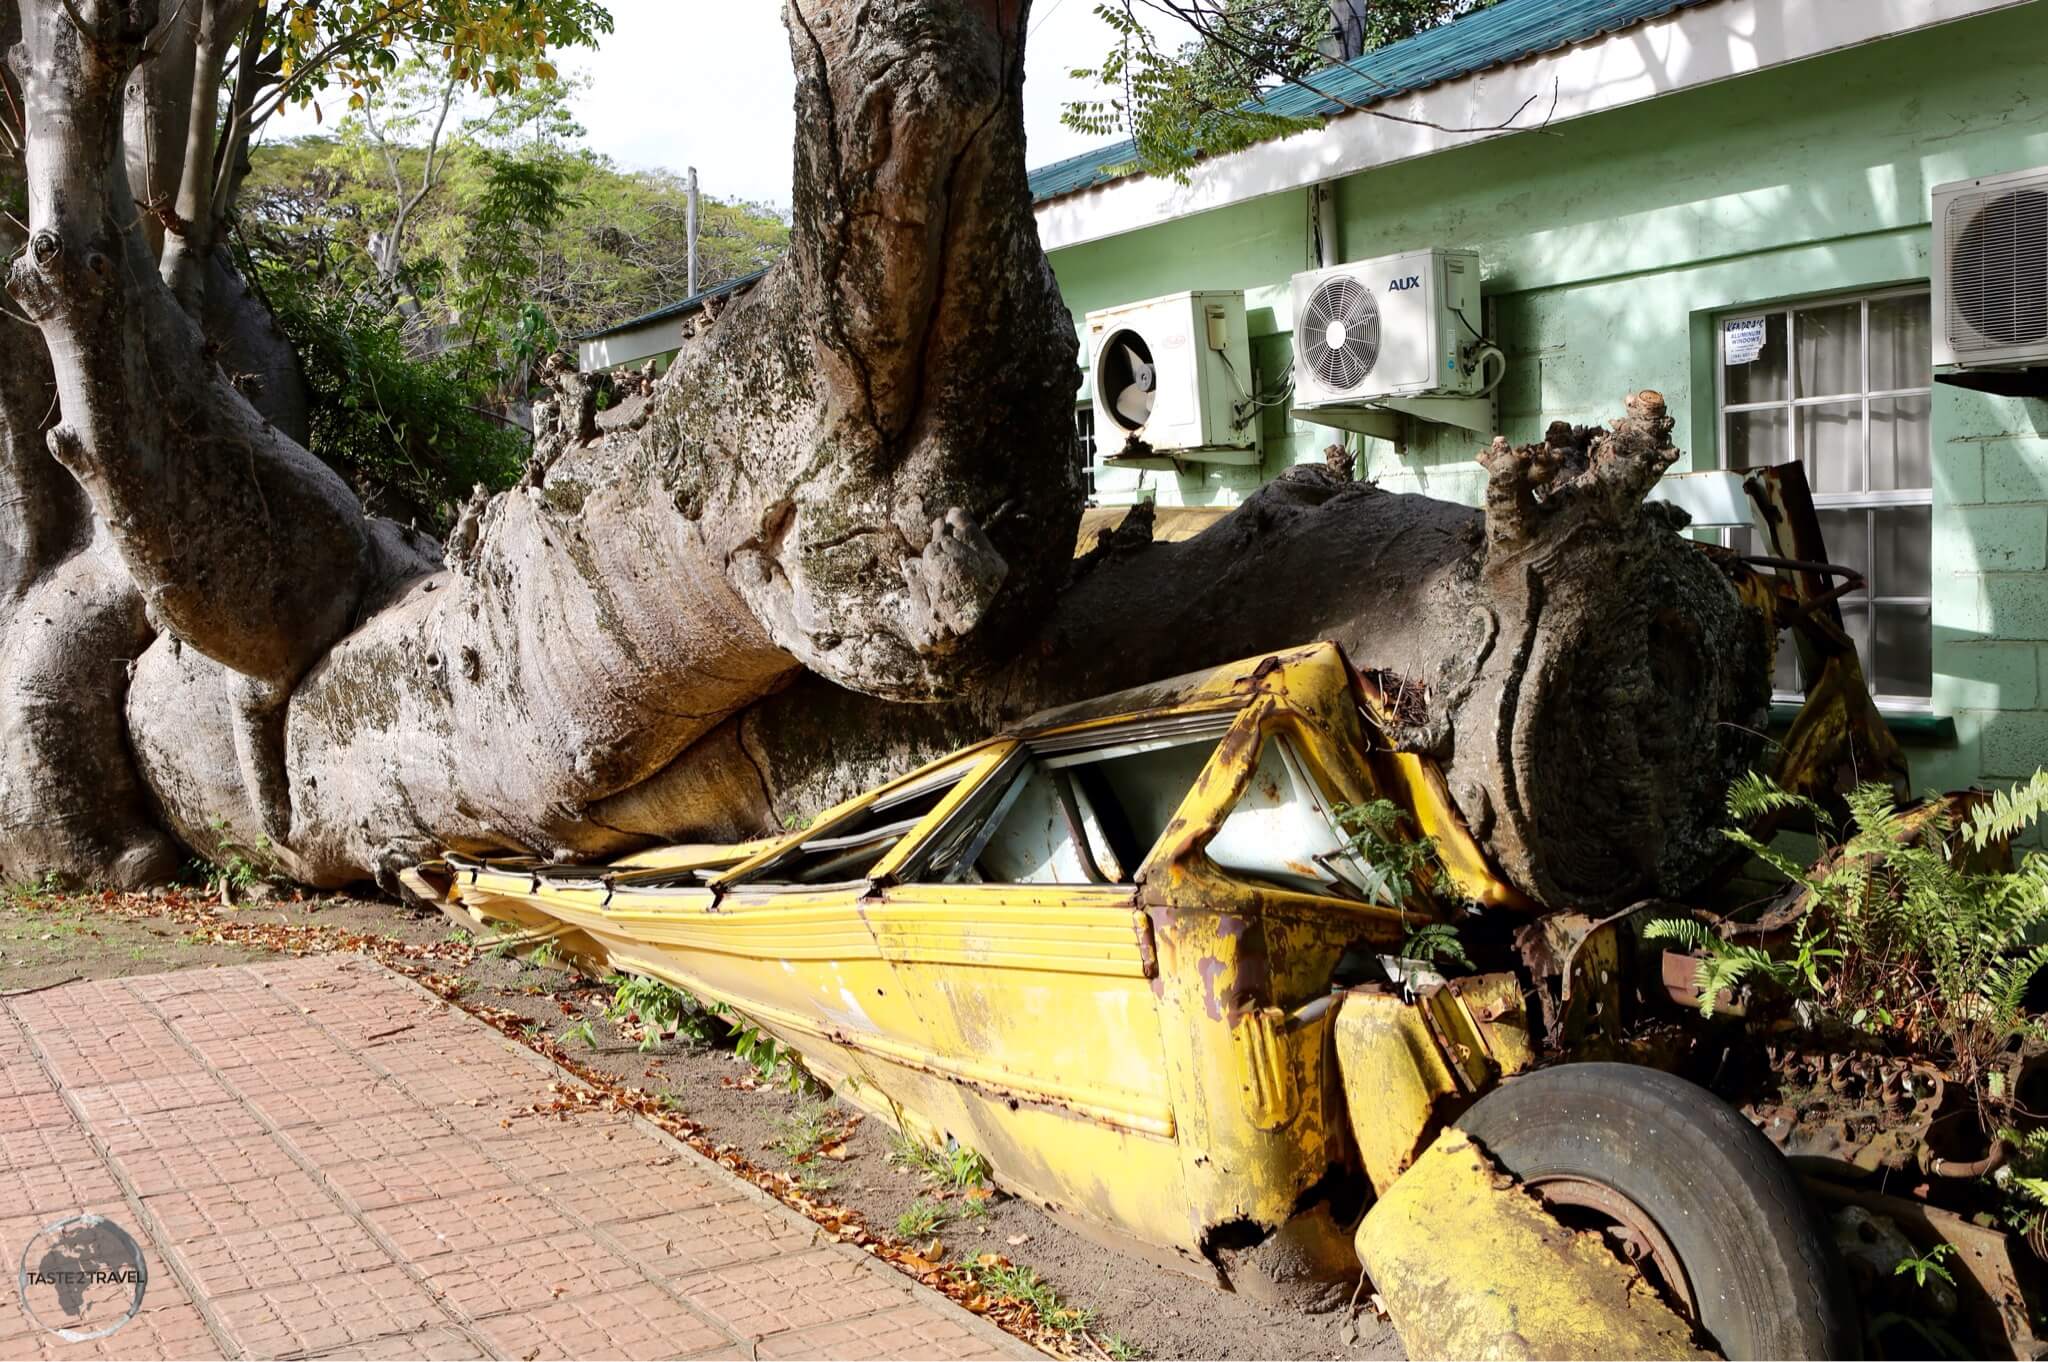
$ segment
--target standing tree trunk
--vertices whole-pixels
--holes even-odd
[[[162,878],[178,868],[177,849],[152,821],[127,746],[124,706],[130,665],[152,639],[139,596],[129,583],[106,536],[96,532],[84,495],[44,444],[57,409],[53,372],[43,338],[9,300],[0,299],[0,876],[14,883],[52,875],[72,883],[95,879],[130,887]],[[25,243],[14,224],[25,210],[23,165],[15,150],[17,129],[0,128],[0,255],[12,258]],[[0,5],[0,49],[11,48],[20,32],[12,6]],[[0,108],[15,107],[10,86]]]
[[[1510,877],[1538,897],[1605,902],[1681,882],[1695,870],[1725,782],[1744,758],[1728,724],[1758,717],[1766,685],[1758,630],[1714,568],[1640,499],[1673,455],[1661,402],[1645,394],[1611,433],[1557,428],[1542,445],[1488,451],[1493,491],[1485,514],[1296,471],[1188,545],[1114,544],[1077,566],[1070,554],[1081,499],[1069,468],[1075,332],[1038,246],[1024,171],[1021,99],[1025,6],[1012,0],[791,0],[785,13],[799,81],[792,252],[684,351],[636,420],[598,439],[564,418],[521,489],[471,503],[436,568],[418,539],[364,516],[347,488],[247,405],[154,269],[135,213],[108,193],[120,160],[120,93],[158,16],[151,0],[20,0],[29,20],[20,62],[31,129],[30,240],[11,285],[51,345],[64,419],[51,436],[165,632],[138,663],[127,718],[139,765],[176,832],[204,852],[268,836],[284,869],[323,885],[388,873],[443,846],[594,856],[665,835],[753,831],[1029,709],[1327,635],[1426,692],[1426,710],[1399,739],[1444,760],[1459,804]]]

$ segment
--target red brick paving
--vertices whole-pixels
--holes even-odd
[[[599,1114],[543,1123],[516,1115],[568,1076],[375,964],[349,957],[319,958],[83,984],[0,1001],[0,1260],[12,1264],[39,1226],[88,1209],[109,1217],[144,1243],[151,1278],[142,1313],[110,1338],[73,1345],[37,1330],[9,1286],[0,1290],[0,1356],[31,1358],[965,1358],[1037,1356],[1031,1349],[858,1251],[830,1241],[808,1221],[647,1125]]]

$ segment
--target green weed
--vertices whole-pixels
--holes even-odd
[[[960,1192],[982,1187],[988,1182],[992,1170],[982,1155],[951,1140],[942,1148],[929,1145],[899,1131],[894,1137],[888,1159],[890,1163],[914,1173],[929,1183],[944,1190]]]
[[[772,1147],[793,1163],[800,1163],[812,1158],[837,1127],[829,1107],[821,1101],[801,1100],[793,1111],[775,1122],[776,1137]]]
[[[912,1241],[921,1241],[935,1234],[948,1218],[944,1210],[933,1202],[920,1198],[912,1203],[897,1219],[895,1228],[899,1238]]]

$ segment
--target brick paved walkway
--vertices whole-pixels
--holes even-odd
[[[722,1358],[1037,1357],[1031,1349],[851,1247],[642,1122],[602,1116],[504,1122],[509,1112],[541,1098],[561,1071],[379,966],[352,956],[77,984],[0,1004],[0,1357]],[[25,1245],[41,1225],[86,1210],[107,1216],[145,1243],[151,1274],[142,1314],[105,1341],[69,1345],[35,1329],[11,1283]]]

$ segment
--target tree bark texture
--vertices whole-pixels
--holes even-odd
[[[753,835],[1034,709],[1325,636],[1424,696],[1397,740],[1442,759],[1461,808],[1511,879],[1545,900],[1602,903],[1681,885],[1704,859],[1721,792],[1767,699],[1763,638],[1716,569],[1640,498],[1673,456],[1661,400],[1643,394],[1611,431],[1554,429],[1541,444],[1487,451],[1492,487],[1484,513],[1295,469],[1196,541],[1151,545],[1135,526],[1078,563],[1070,556],[1081,498],[1070,468],[1075,333],[1038,245],[1025,181],[1021,105],[1024,5],[1013,0],[791,0],[785,12],[799,84],[792,251],[692,342],[636,417],[605,433],[587,428],[571,374],[520,489],[473,500],[442,550],[363,511],[346,487],[252,404],[153,263],[121,140],[124,92],[160,15],[151,0],[19,0],[28,23],[16,60],[30,120],[29,238],[10,285],[47,342],[62,413],[48,443],[90,501],[95,543],[111,546],[159,633],[135,666],[124,727],[166,825],[204,855],[268,840],[279,868],[316,885],[379,877],[442,848],[596,857],[665,837]]]
[[[160,879],[178,869],[178,851],[152,818],[127,746],[124,706],[130,664],[151,640],[141,600],[123,573],[107,534],[97,533],[78,485],[51,457],[44,439],[58,412],[53,374],[44,339],[8,299],[0,298],[0,878],[16,883],[53,875],[63,880],[110,882],[127,888]],[[14,216],[23,210],[25,174],[10,137],[0,137],[0,254],[11,258],[25,245]],[[11,6],[0,6],[0,50],[11,48],[20,34]]]

